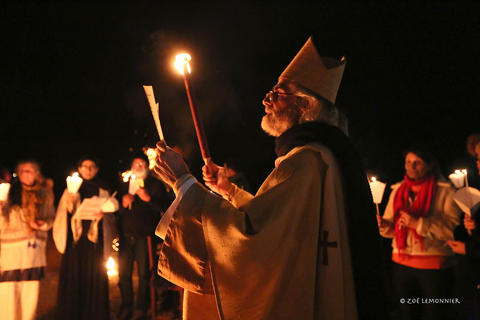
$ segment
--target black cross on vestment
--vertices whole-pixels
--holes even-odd
[[[328,247],[332,247],[336,248],[337,246],[337,241],[329,242],[328,241],[328,231],[323,231],[323,241],[321,241],[319,242],[319,246],[324,246],[323,253],[322,261],[322,265],[328,266]]]

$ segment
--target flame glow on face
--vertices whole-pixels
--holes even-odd
[[[186,65],[188,73],[192,73],[191,72],[190,66],[188,62],[191,60],[191,56],[189,54],[183,53],[185,54],[180,54],[176,56],[176,61],[174,65],[178,70],[180,74],[184,75],[184,66]]]

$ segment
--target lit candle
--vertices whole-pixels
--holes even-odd
[[[138,186],[135,180],[136,180],[136,178],[135,174],[131,174],[129,182],[129,194],[134,195],[135,195],[136,192],[138,188]]]
[[[148,148],[145,152],[146,156],[147,155],[149,162],[149,169],[152,170],[153,170],[155,166],[155,162],[157,153],[156,154],[156,149],[152,148]]]
[[[0,201],[6,201],[8,197],[10,186],[10,184],[8,183],[1,183],[0,186]]]
[[[77,172],[72,175],[73,176],[68,176],[66,180],[67,184],[67,188],[69,193],[73,194],[77,193],[83,181],[84,180],[80,177],[79,176]]]
[[[467,170],[465,169],[463,169],[462,172],[463,173],[465,177],[465,181],[467,196],[468,206],[471,207],[471,198],[470,191],[468,183]]]
[[[461,188],[464,186],[465,176],[460,170],[455,170],[455,172],[449,175],[449,178],[450,180],[457,189]]]
[[[155,99],[153,90],[152,86],[143,86],[148,100],[157,130],[158,134],[159,134],[160,140],[164,140],[164,137],[159,117],[159,104],[155,102]]]
[[[377,213],[379,216],[379,208],[378,204],[381,203],[386,185],[385,183],[378,181],[377,181],[375,177],[372,177],[370,184],[370,188],[372,193],[373,199],[373,201],[376,205]]]
[[[191,69],[188,61],[192,60],[189,54],[178,54],[176,58],[175,66],[178,70],[184,77],[184,82],[188,98],[197,136],[199,143],[201,151],[205,164],[208,164],[209,160],[211,159],[202,120],[198,109],[196,104],[196,100],[192,89],[190,79]]]

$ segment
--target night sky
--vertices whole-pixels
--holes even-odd
[[[264,2],[236,1],[190,3],[181,1],[83,2],[61,2],[31,1],[0,4],[0,105],[0,162],[12,170],[19,158],[36,158],[42,162],[44,175],[55,180],[57,200],[66,185],[65,178],[76,170],[77,160],[84,154],[96,154],[101,160],[100,176],[117,189],[118,173],[127,170],[131,150],[154,145],[158,137],[142,85],[152,85],[160,108],[160,116],[166,140],[170,146],[179,145],[184,151],[193,172],[198,175],[202,163],[182,78],[173,68],[174,56],[183,51],[190,53],[194,88],[204,121],[213,161],[220,164],[228,157],[240,158],[253,185],[256,189],[274,167],[274,139],[263,133],[259,125],[265,110],[261,102],[281,73],[312,34],[322,55],[348,59],[336,103],[349,117],[351,138],[362,158],[365,168],[379,173],[381,180],[392,183],[403,178],[402,150],[411,144],[420,142],[429,146],[438,158],[447,175],[450,163],[465,152],[465,139],[471,132],[480,131],[480,62],[480,5],[473,2],[442,2],[435,4],[372,2],[368,4],[330,4],[319,1]]]

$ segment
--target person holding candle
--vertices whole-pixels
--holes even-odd
[[[480,233],[477,228],[480,224],[480,210],[478,210],[471,215],[464,214],[460,225],[455,228],[454,233],[455,241],[448,241],[448,244],[457,255],[458,263],[455,269],[455,294],[459,297],[461,304],[457,306],[456,311],[458,315],[458,319],[480,319]],[[480,174],[480,144],[477,144],[475,149],[477,156],[477,169]]]
[[[445,304],[412,304],[401,302],[416,298],[451,298],[450,294],[453,283],[453,267],[455,263],[455,256],[446,241],[453,239],[453,230],[459,223],[460,210],[453,200],[455,190],[441,175],[437,162],[431,153],[423,147],[413,147],[406,150],[405,155],[405,167],[406,173],[403,181],[392,186],[392,191],[383,217],[377,216],[380,233],[384,238],[393,238],[392,244],[393,280],[403,319],[416,319],[420,316],[424,319],[442,319],[446,315]]]
[[[476,162],[478,154],[476,147],[480,142],[480,132],[476,132],[471,134],[467,137],[466,144],[466,150],[465,154],[458,158],[454,160],[451,166],[451,171],[466,169],[467,171],[469,185],[477,189],[480,189],[480,174],[476,168],[477,165]]]
[[[14,180],[11,186],[7,201],[0,204],[0,316],[1,320],[34,320],[36,312],[39,292],[39,281],[45,276],[47,232],[52,226],[55,216],[53,186],[53,181],[42,176],[38,162],[34,160],[23,160],[18,163],[16,171],[19,180]]]
[[[149,303],[149,287],[150,275],[149,258],[148,243],[148,237],[153,237],[155,229],[162,215],[171,203],[171,196],[166,189],[164,183],[154,177],[148,167],[148,158],[142,151],[133,155],[131,163],[131,170],[136,180],[143,180],[143,187],[137,188],[134,195],[127,192],[122,196],[122,205],[118,213],[118,220],[120,240],[119,255],[119,285],[122,297],[122,306],[117,317],[122,320],[133,319],[141,319],[145,318]],[[136,262],[139,281],[136,304],[134,309],[134,301],[132,277],[134,260]]]
[[[110,196],[110,188],[104,181],[97,177],[99,169],[99,160],[93,156],[83,156],[78,163],[78,171],[83,180],[77,193],[71,195],[66,188],[59,202],[53,229],[53,234],[56,246],[59,252],[63,254],[60,270],[57,303],[57,320],[88,320],[93,319],[104,320],[109,319],[109,300],[108,279],[106,265],[109,251],[115,231],[115,223],[113,214],[105,214],[99,210],[94,220],[83,220],[75,217],[76,211],[84,200],[95,196],[106,197]]]
[[[203,168],[205,184],[221,197],[203,187],[190,174],[180,155],[167,147],[163,141],[156,144],[158,153],[155,170],[176,192],[177,198],[162,219],[156,233],[165,239],[159,259],[159,274],[185,289],[184,319],[386,319],[379,235],[375,220],[375,210],[367,179],[360,160],[349,139],[340,129],[338,111],[334,104],[346,61],[320,56],[311,37],[263,100],[266,113],[262,121],[263,130],[276,138],[276,150],[278,157],[275,168],[255,196],[230,183],[225,169],[211,162]]]

